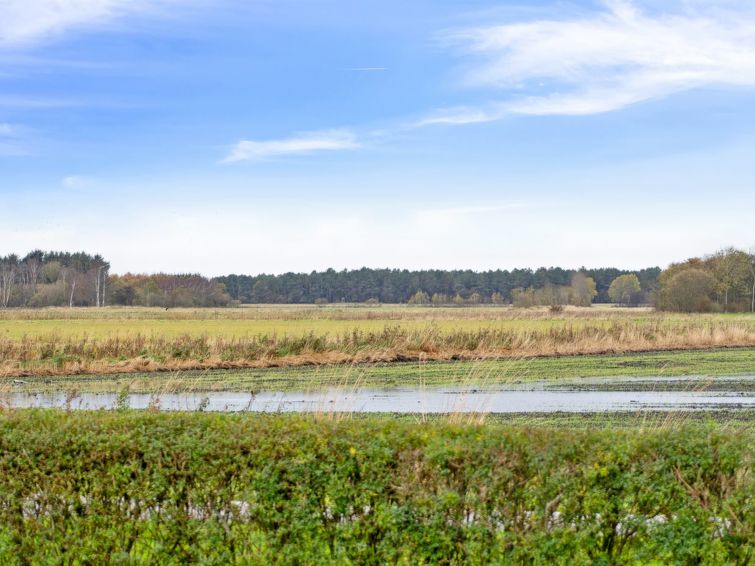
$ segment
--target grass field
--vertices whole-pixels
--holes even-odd
[[[661,314],[645,308],[618,308],[594,307],[589,309],[570,307],[561,313],[552,313],[543,308],[519,309],[486,305],[474,308],[424,307],[394,305],[378,306],[333,306],[317,307],[293,305],[276,305],[221,309],[170,309],[137,307],[17,309],[0,310],[0,336],[15,340],[53,335],[63,338],[77,337],[103,338],[136,334],[161,336],[171,338],[185,335],[233,338],[264,335],[301,336],[312,333],[333,335],[351,332],[356,329],[366,332],[377,332],[388,326],[400,326],[409,330],[419,330],[432,326],[444,332],[486,329],[539,331],[566,328],[605,327],[618,323],[641,325],[659,324],[669,327],[681,327],[693,324],[717,326],[731,323],[755,330],[755,314],[726,315],[708,314]]]
[[[1,336],[16,340],[26,337],[36,338],[54,335],[63,338],[87,336],[94,339],[139,334],[147,336],[156,335],[167,338],[186,336],[199,337],[205,335],[226,338],[247,338],[261,335],[298,337],[313,333],[320,335],[336,335],[350,332],[355,329],[365,332],[379,332],[387,326],[398,324],[408,330],[421,330],[431,325],[443,332],[451,332],[457,330],[472,331],[480,329],[526,330],[544,330],[552,328],[595,326],[610,324],[611,320],[567,319],[509,319],[497,320],[456,318],[419,320],[415,319],[370,319],[322,318],[300,319],[160,319],[118,318],[118,314],[111,318],[97,318],[22,320],[0,320]]]
[[[554,316],[544,310],[519,311],[506,307],[460,308],[423,308],[400,306],[368,307],[304,307],[288,305],[226,309],[161,309],[116,307],[104,309],[27,309],[0,311],[0,336],[15,340],[55,335],[61,338],[77,338],[85,336],[96,339],[137,334],[174,338],[187,335],[196,337],[206,335],[225,338],[239,338],[260,336],[302,336],[310,333],[337,335],[357,329],[368,332],[380,331],[387,326],[399,324],[409,330],[420,330],[432,325],[442,331],[489,329],[519,329],[538,330],[568,326],[605,325],[614,320],[644,321],[648,318],[648,312],[623,309],[587,311],[575,309],[560,316]],[[669,324],[683,321],[685,317],[675,317]]]
[[[508,307],[441,308],[394,306],[336,306],[327,307],[285,306],[226,309],[157,309],[135,308],[15,310],[0,311],[0,375],[11,376],[110,373],[225,368],[243,368],[424,360],[485,359],[755,346],[755,315],[666,315],[644,309],[574,308],[555,314],[543,309],[521,310]]]
[[[678,376],[683,375],[714,376],[755,375],[755,348],[719,350],[691,350],[618,355],[572,356],[448,362],[410,362],[352,365],[309,366],[231,370],[201,370],[93,375],[68,375],[28,378],[25,386],[14,385],[12,377],[0,378],[0,393],[20,390],[49,391],[64,389],[85,392],[128,390],[135,393],[151,393],[185,391],[202,391],[307,390],[331,387],[389,387],[396,386],[417,387],[472,383],[478,385],[539,380],[559,380],[579,378],[618,376]]]

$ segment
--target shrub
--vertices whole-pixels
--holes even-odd
[[[711,310],[713,292],[715,285],[715,281],[712,275],[701,269],[690,268],[679,272],[671,277],[661,290],[661,307],[667,310],[686,312],[707,312]]]
[[[372,418],[338,421],[304,416],[136,413],[125,409],[111,413],[20,411],[0,415],[0,559],[4,563],[277,563],[294,564],[359,563],[590,563],[611,564],[660,563],[745,564],[752,557],[753,487],[751,468],[752,431],[687,425],[654,431],[591,431],[420,423]]]

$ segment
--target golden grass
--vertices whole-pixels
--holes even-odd
[[[214,334],[168,336],[156,333],[137,333],[114,334],[101,337],[52,334],[26,335],[18,339],[0,337],[0,376],[15,376],[142,372],[176,370],[255,368],[320,364],[344,364],[425,360],[431,361],[472,360],[519,357],[557,356],[731,347],[755,346],[755,319],[748,317],[683,317],[655,315],[640,319],[621,317],[581,318],[555,325],[527,324],[529,319],[517,319],[521,324],[499,327],[447,328],[432,322],[416,327],[406,327],[402,324],[385,325],[375,330],[365,330],[355,326],[351,330],[336,333],[276,334],[233,336]]]
[[[303,336],[312,333],[323,335],[351,332],[355,328],[364,331],[378,332],[388,326],[400,325],[407,329],[422,330],[432,323],[444,331],[488,329],[545,329],[562,327],[609,325],[617,321],[652,322],[675,325],[704,321],[714,325],[729,320],[755,328],[755,315],[692,315],[655,313],[647,309],[636,309],[596,307],[586,308],[569,307],[555,315],[544,308],[518,309],[490,305],[459,308],[446,307],[370,306],[342,306],[314,307],[285,305],[236,308],[232,309],[169,309],[134,307],[82,308],[16,309],[0,310],[0,338],[19,340],[25,337],[39,337],[56,333],[59,337],[102,338],[140,334],[176,338],[181,336],[246,337],[261,335]]]
[[[506,305],[484,305],[457,307],[441,306],[443,307],[398,305],[332,304],[326,306],[304,305],[251,305],[233,308],[172,308],[167,310],[163,308],[137,307],[74,308],[52,307],[37,309],[0,309],[0,321],[21,320],[39,321],[48,320],[274,320],[415,320],[423,321],[434,320],[502,320],[572,318],[606,316],[610,317],[623,316],[634,317],[652,314],[652,308],[626,308],[602,305],[589,308],[566,306],[562,312],[555,315],[545,307],[536,307],[528,309],[519,309]]]

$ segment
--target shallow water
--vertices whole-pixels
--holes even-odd
[[[575,388],[575,383],[531,382],[486,387],[464,386],[450,386],[434,388],[363,388],[356,390],[337,388],[315,391],[262,391],[253,394],[233,391],[192,392],[151,394],[133,393],[120,400],[120,405],[138,409],[157,407],[161,410],[200,410],[234,412],[242,411],[265,412],[364,412],[387,413],[458,413],[587,412],[604,412],[650,410],[686,411],[690,410],[755,409],[754,376],[709,379],[688,376],[673,379],[685,383],[684,388],[667,389],[669,378],[616,379],[611,378],[583,380]],[[13,407],[67,407],[73,409],[113,409],[119,405],[119,395],[115,393],[81,393],[74,397],[66,392],[38,393],[18,391],[5,394],[3,401]],[[660,390],[651,390],[654,382]]]

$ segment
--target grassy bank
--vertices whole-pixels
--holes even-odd
[[[525,311],[508,308],[453,309],[355,308],[307,309],[278,308],[171,312],[152,309],[89,309],[26,311],[7,311],[0,313],[0,375],[19,376],[247,368],[433,360],[438,361],[513,358],[755,346],[755,317],[748,315],[667,315],[631,309],[575,309],[553,316],[543,310]]]
[[[462,426],[439,422],[425,425],[392,419],[357,419],[339,422],[292,416],[120,413],[80,413],[21,411],[0,415],[0,557],[5,564],[46,562],[203,563],[528,563],[660,563],[747,564],[752,558],[753,522],[752,431],[690,424],[644,431],[554,429],[546,427]]]

